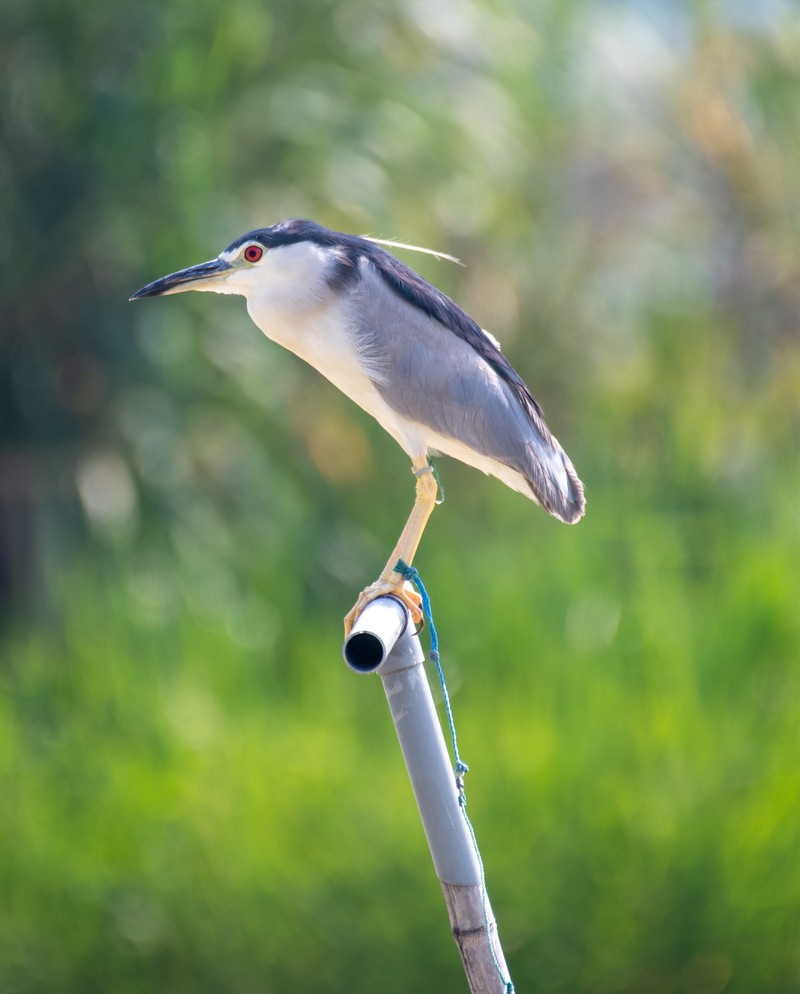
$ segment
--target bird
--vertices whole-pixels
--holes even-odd
[[[440,452],[494,477],[541,506],[550,516],[573,525],[585,514],[584,487],[566,453],[546,425],[541,407],[501,350],[498,342],[454,301],[394,255],[386,247],[400,247],[441,254],[400,243],[335,231],[307,219],[290,219],[240,235],[214,259],[159,278],[133,294],[131,300],[197,290],[244,296],[250,318],[265,336],[303,359],[382,425],[408,455],[416,482],[414,506],[391,556],[377,580],[365,588],[344,620],[346,635],[367,603],[381,595],[395,595],[407,606],[416,624],[422,619],[419,595],[407,584],[401,564],[411,566],[440,488],[428,456]]]

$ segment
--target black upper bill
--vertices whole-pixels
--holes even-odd
[[[178,292],[191,289],[190,284],[200,282],[227,272],[232,268],[230,264],[221,259],[217,258],[163,277],[150,283],[132,295],[129,299],[132,300]]]

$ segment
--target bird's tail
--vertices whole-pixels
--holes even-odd
[[[585,514],[585,500],[584,487],[567,455],[554,437],[541,437],[537,431],[537,436],[529,448],[529,458],[523,474],[535,500],[551,515],[568,524],[575,524]]]

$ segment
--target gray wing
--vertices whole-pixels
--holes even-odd
[[[404,416],[427,426],[447,438],[456,439],[482,455],[518,472],[527,482],[533,497],[552,515],[571,524],[582,516],[585,505],[582,485],[568,457],[548,429],[528,389],[486,335],[475,345],[397,294],[365,259],[360,261],[361,278],[350,292],[360,297],[358,311],[363,317],[358,340],[375,386],[387,404]],[[501,359],[494,365],[488,360],[495,354]]]

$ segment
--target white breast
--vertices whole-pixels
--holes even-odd
[[[325,251],[310,243],[300,243],[271,250],[258,286],[246,292],[248,312],[252,320],[266,336],[298,356],[316,369],[341,391],[378,421],[413,459],[425,454],[427,447],[423,426],[408,421],[389,407],[372,384],[384,375],[375,360],[364,356],[358,349],[357,338],[348,317],[348,300],[330,289],[324,278],[325,268],[317,255]]]

